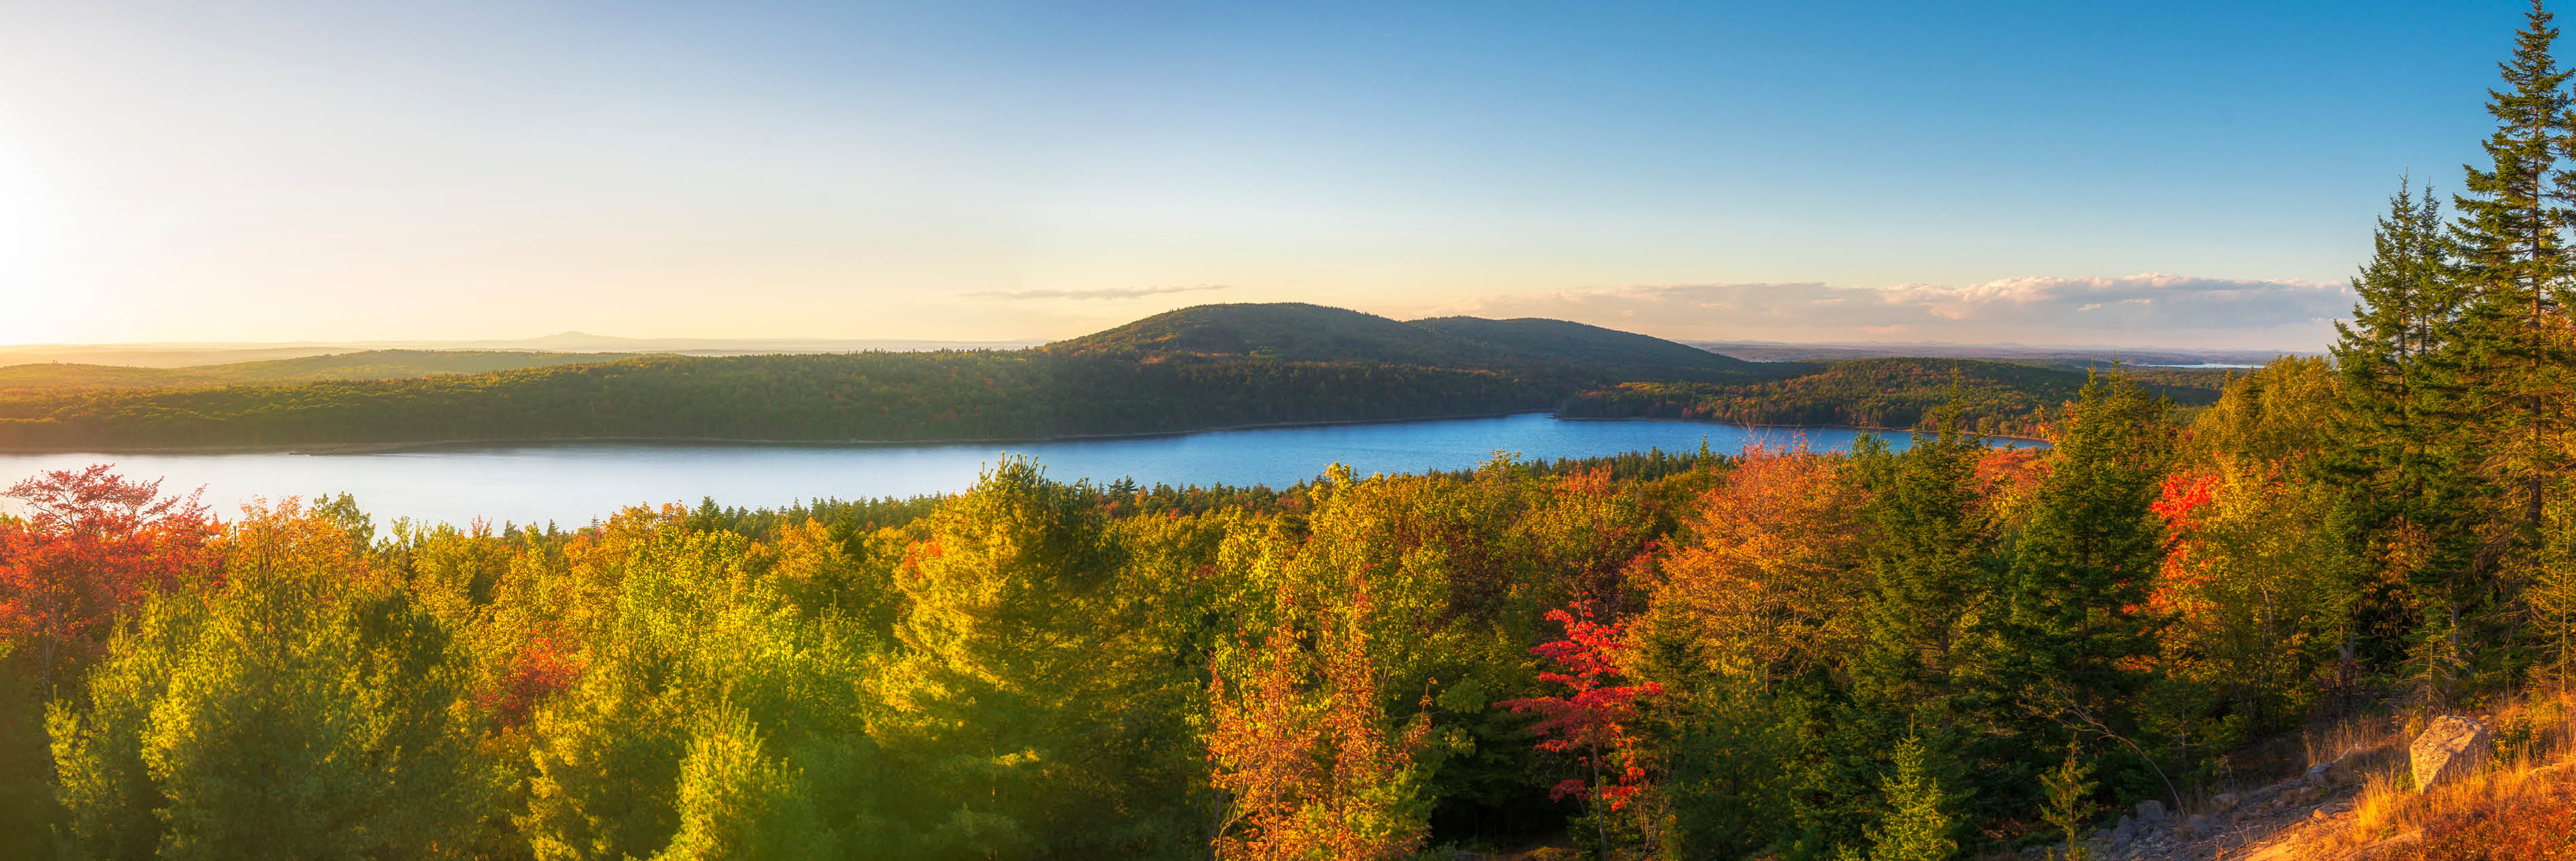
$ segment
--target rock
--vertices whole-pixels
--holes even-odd
[[[2195,838],[2208,835],[2214,832],[2214,822],[2206,815],[2195,815],[2188,818],[2178,830],[2182,834]]]
[[[2239,796],[2233,793],[2223,793],[2214,797],[2211,801],[2209,808],[2211,814],[2224,814],[2234,809],[2240,801]]]
[[[2309,767],[2300,780],[2300,784],[2314,786],[2329,786],[2359,782],[2359,775],[2354,762],[2360,754],[2357,750],[2347,752],[2333,760],[2315,764]]]
[[[2140,829],[2139,823],[2130,817],[2124,815],[2118,821],[2114,830],[2112,840],[2115,845],[2125,845],[2134,841],[2138,836]]]
[[[2472,773],[2482,765],[2491,742],[2491,730],[2482,723],[2466,717],[2445,716],[2432,720],[2430,726],[2411,743],[2409,752],[2414,780],[2419,792]]]
[[[2150,799],[2139,802],[2136,806],[2138,819],[2143,823],[2153,823],[2166,818],[2166,811],[2159,800]]]

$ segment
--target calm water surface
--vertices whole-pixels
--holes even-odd
[[[557,443],[461,446],[343,454],[272,452],[205,454],[0,454],[0,484],[44,470],[113,462],[128,477],[166,477],[165,490],[204,487],[206,501],[226,516],[250,499],[349,493],[382,525],[398,517],[463,524],[480,515],[494,522],[585,525],[629,505],[713,499],[727,506],[776,507],[819,498],[902,497],[964,490],[1004,453],[1031,455],[1056,480],[1133,478],[1142,484],[1286,486],[1315,477],[1334,462],[1347,463],[1362,475],[1470,468],[1503,451],[1534,459],[1595,456],[1659,448],[1669,452],[1695,452],[1702,442],[1729,454],[1756,440],[1782,445],[1802,436],[1812,448],[1847,449],[1862,432],[1842,429],[1753,429],[1713,423],[1665,421],[1559,421],[1541,413],[1496,418],[1218,431],[1156,437],[1017,443],[850,445]],[[1889,434],[1899,448],[1907,438]]]

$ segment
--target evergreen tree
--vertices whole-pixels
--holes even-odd
[[[2567,453],[2559,446],[2569,427],[2563,297],[2575,268],[2564,234],[2576,219],[2568,204],[2576,194],[2576,174],[2560,168],[2557,160],[2572,146],[2568,71],[2558,69],[2550,50],[2559,31],[2551,25],[2552,15],[2534,0],[2511,60],[2500,65],[2506,88],[2489,91],[2488,111],[2499,125],[2484,145],[2491,164],[2488,169],[2465,168],[2467,194],[2454,198],[2461,216],[2454,227],[2462,279],[2470,294],[2459,328],[2461,415],[2475,418],[2462,438],[2494,497],[2494,516],[2514,529],[2510,542],[2526,547],[2542,520],[2547,495],[2567,466]]]
[[[1882,705],[1945,708],[1953,687],[1958,651],[1989,588],[1993,535],[1977,503],[1973,469],[1982,447],[1959,431],[1954,410],[1932,437],[1917,433],[1909,450],[1897,455],[1866,449],[1860,454],[1878,489],[1870,509],[1874,540],[1870,560],[1877,593],[1868,600],[1867,621],[1869,640],[1854,666],[1855,683],[1863,699]]]
[[[1929,774],[1927,749],[1919,738],[1909,737],[1899,742],[1893,753],[1894,774],[1882,779],[1882,792],[1887,806],[1878,826],[1867,831],[1872,847],[1866,856],[1867,861],[1946,861],[1957,854],[1958,844],[1951,835],[1954,827],[1950,817],[1943,809],[1945,798],[1939,781]],[[1859,856],[1846,850],[1842,857],[1856,861]]]
[[[2462,429],[2476,418],[2462,412],[2463,319],[2468,296],[2449,237],[2442,233],[2440,205],[2428,186],[2420,200],[2403,183],[2374,235],[2374,255],[2352,282],[2359,299],[2350,322],[2338,322],[2339,339],[2333,350],[2339,398],[2332,416],[2328,471],[2346,487],[2347,504],[2359,517],[2360,537],[2383,574],[2362,584],[2341,650],[2347,677],[2364,648],[2381,660],[2404,651],[2403,640],[2422,623],[2428,611],[2445,614],[2475,548],[2469,499],[2474,490],[2466,460],[2473,451],[2456,443]]]
[[[2133,658],[2155,652],[2154,620],[2144,605],[2163,554],[2164,528],[2150,510],[2171,457],[2171,429],[2163,420],[2169,404],[2149,397],[2117,373],[2092,378],[2072,405],[2049,471],[2032,501],[2033,513],[2018,539],[2009,575],[2008,609],[1980,655],[1980,670],[2002,700],[1987,704],[2000,724],[2033,715],[2088,733],[2130,734],[2126,711],[2148,678]],[[2025,757],[2032,753],[2026,741],[2014,747]]]

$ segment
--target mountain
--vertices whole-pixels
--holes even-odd
[[[1112,358],[1148,362],[1182,359],[1258,358],[1303,362],[1354,361],[1420,365],[1480,363],[1495,358],[1488,350],[1399,321],[1355,311],[1301,303],[1237,304],[1200,305],[1166,312],[1114,328],[1044,346],[1041,351],[1060,356]]]
[[[1143,362],[1198,361],[1244,358],[1299,362],[1360,362],[1441,367],[1528,370],[1551,376],[1573,375],[1627,379],[1708,379],[1771,371],[1758,364],[1643,335],[1565,321],[1529,318],[1498,320],[1469,317],[1444,317],[1405,322],[1349,310],[1301,303],[1203,305],[1171,311],[1108,330],[1048,345],[1041,350],[1059,356],[1109,358]]]

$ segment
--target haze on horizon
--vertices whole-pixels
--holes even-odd
[[[513,339],[571,330],[628,337],[1052,339],[1200,302],[1306,301],[1404,318],[1443,314],[1558,317],[1678,339],[2066,344],[2320,350],[2351,305],[2348,278],[2401,171],[2450,193],[2489,120],[2476,108],[2524,4],[2491,0],[2437,7],[2007,4],[1948,9],[1901,3],[1585,6],[1319,4],[1273,8],[1130,4],[642,4],[52,3],[0,0],[0,300],[0,344]]]

